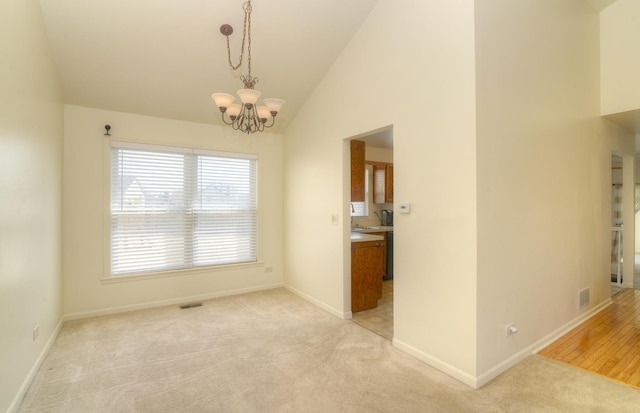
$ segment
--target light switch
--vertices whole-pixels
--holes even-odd
[[[333,214],[332,217],[332,224],[334,225],[338,225],[339,223],[339,215],[337,214]]]
[[[401,203],[399,206],[399,213],[404,214],[409,214],[411,211],[411,204],[409,203]]]

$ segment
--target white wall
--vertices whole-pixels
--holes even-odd
[[[611,151],[633,156],[634,137],[599,117],[598,15],[582,0],[549,1],[531,0],[477,0],[476,5],[476,43],[478,135],[478,372],[480,377],[491,376],[497,367],[524,351],[578,316],[609,299]],[[578,291],[586,286],[591,288],[591,306],[578,310]],[[520,330],[517,335],[505,337],[505,325],[514,321]]]
[[[640,77],[637,72],[640,65],[640,54],[637,50],[638,39],[640,39],[640,0],[617,0],[612,5],[603,10],[600,16],[601,39],[601,81],[602,85],[601,98],[601,111],[602,115],[635,110],[640,110]]]
[[[16,406],[46,350],[50,339],[54,337],[62,317],[61,205],[63,112],[62,100],[51,57],[37,0],[3,0],[0,7],[0,264],[0,411],[7,411]],[[39,325],[39,337],[32,340],[33,327]]]
[[[348,206],[348,146],[342,140],[392,123],[394,128],[395,203],[412,202],[412,214],[395,216],[395,345],[472,386],[482,385],[567,325],[609,300],[609,264],[610,158],[612,149],[626,157],[633,154],[633,136],[599,117],[599,17],[585,1],[493,0],[442,2],[383,2],[379,3],[287,131],[285,143],[286,172],[285,177],[285,284],[336,313],[349,317],[349,257],[346,230],[331,225],[330,215]],[[578,311],[578,290],[591,287],[591,305]],[[521,332],[507,339],[504,327],[515,321]],[[391,105],[379,105],[380,97]]]
[[[205,298],[282,285],[282,136],[268,133],[248,136],[228,128],[66,105],[65,110],[64,169],[64,277],[65,315],[71,318],[179,302],[189,299]],[[109,275],[104,271],[108,229],[108,193],[105,189],[105,158],[108,154],[109,139],[257,154],[259,158],[259,204],[261,224],[261,265],[215,271],[187,271],[175,276],[150,278],[129,278],[123,282],[110,283],[101,280]],[[111,138],[104,136],[104,124],[111,124]],[[266,272],[267,267],[272,268],[273,272]]]
[[[394,138],[394,201],[412,203],[412,214],[395,216],[395,265],[394,282],[395,304],[395,345],[471,384],[476,374],[475,334],[476,284],[475,128],[473,0],[441,1],[381,0],[301,110],[285,135],[285,284],[336,314],[350,316],[350,252],[348,236],[349,221],[344,218],[338,226],[331,225],[331,214],[349,217],[348,144],[343,140],[393,124]],[[456,171],[443,179],[442,171]]]
[[[374,147],[367,145],[365,147],[365,160],[381,162],[393,163],[393,149],[389,148],[384,148]]]

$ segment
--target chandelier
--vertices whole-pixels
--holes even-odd
[[[242,66],[246,44],[247,54],[247,75],[239,76],[245,87],[237,91],[242,103],[233,103],[235,96],[225,93],[215,93],[211,95],[221,113],[223,122],[237,130],[247,133],[261,132],[265,129],[274,125],[276,116],[285,102],[281,99],[273,98],[263,99],[264,105],[257,105],[261,93],[253,88],[259,79],[251,75],[251,16],[252,8],[250,0],[243,4],[244,14],[244,24],[241,51],[239,61],[237,65],[232,64],[229,37],[233,32],[233,27],[226,23],[220,27],[220,31],[226,38],[229,64],[232,70],[236,70]]]

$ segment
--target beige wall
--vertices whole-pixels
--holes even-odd
[[[0,343],[0,411],[17,401],[62,318],[62,262],[64,266],[64,314],[77,317],[269,287],[285,282],[288,287],[340,317],[350,317],[348,139],[393,124],[394,130],[395,201],[412,203],[412,214],[395,216],[395,346],[471,385],[480,385],[578,317],[608,300],[608,276],[610,151],[625,155],[625,169],[633,153],[633,137],[599,117],[598,19],[582,0],[553,1],[463,0],[443,1],[381,0],[295,119],[283,140],[279,135],[264,134],[258,139],[212,126],[71,106],[63,108],[36,0],[4,0],[0,17],[0,48],[5,54],[0,65],[0,316],[2,331]],[[108,143],[103,126],[111,123],[113,139],[254,153],[260,156],[263,265],[237,270],[215,271],[114,283],[103,283],[105,243],[105,153]],[[619,0],[604,12],[627,20],[631,0]],[[591,287],[591,307],[577,310],[577,290]],[[521,330],[515,337],[504,337],[504,326],[513,320]],[[614,66],[621,70],[629,64],[613,56]],[[32,340],[33,326],[40,325],[40,338]],[[64,179],[61,162],[64,118]],[[331,225],[334,214],[340,215],[339,225]]]
[[[348,146],[344,140],[390,124],[394,127],[395,204],[411,202],[412,214],[395,214],[395,345],[472,386],[484,384],[587,313],[608,302],[610,181],[610,157],[613,150],[628,157],[633,154],[633,136],[599,117],[599,17],[584,0],[556,2],[520,1],[390,2],[382,0],[320,84],[285,135],[285,214],[285,284],[295,291],[339,315],[350,317],[348,231],[342,226],[331,226],[330,215],[340,210],[348,217]],[[591,288],[591,305],[578,310],[578,290]],[[506,338],[505,327],[514,321],[521,332]],[[334,95],[345,90],[336,106]],[[379,105],[380,97],[392,105]],[[411,79],[405,84],[391,79]]]
[[[0,266],[0,411],[6,411],[16,406],[61,322],[62,314],[61,208],[63,115],[60,89],[56,78],[37,0],[4,0],[0,8]],[[33,328],[39,326],[39,337],[33,341]]]
[[[384,162],[393,163],[393,148],[384,148],[374,147],[367,145],[365,147],[365,160],[380,162]]]
[[[476,44],[478,135],[478,372],[481,381],[492,376],[500,367],[528,354],[549,335],[609,299],[611,151],[633,156],[633,136],[599,117],[599,97],[598,16],[584,1],[478,0],[476,4]],[[591,306],[578,310],[578,291],[587,287],[591,290]],[[510,337],[505,337],[505,326],[514,321],[520,332]]]
[[[601,111],[602,115],[636,110],[640,110],[640,77],[637,70],[640,66],[640,54],[637,50],[637,43],[640,38],[640,2],[636,0],[617,0],[603,11],[600,18],[601,38],[601,81],[602,85],[601,102]]]
[[[476,374],[475,333],[476,285],[475,126],[473,1],[401,1],[381,0],[297,116],[285,135],[285,283],[292,289],[338,315],[350,317],[350,277],[348,145],[344,140],[392,124],[394,133],[394,201],[412,203],[410,215],[395,214],[395,345],[471,384]],[[331,215],[337,213],[346,218],[337,226],[331,224]],[[442,171],[455,171],[444,179]]]
[[[180,302],[278,286],[282,283],[282,136],[274,134],[246,135],[227,128],[66,105],[65,110],[64,175],[64,221],[65,315],[71,318]],[[186,271],[173,276],[150,278],[129,277],[126,281],[113,283],[105,282],[105,248],[108,243],[108,210],[105,174],[105,160],[108,155],[109,139],[165,145],[257,154],[259,158],[259,199],[261,238],[260,251],[261,265],[214,271]],[[111,139],[104,136],[104,124],[111,124]]]

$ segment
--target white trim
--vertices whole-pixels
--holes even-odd
[[[263,257],[263,222],[262,203],[263,183],[261,165],[261,152],[234,152],[190,147],[162,145],[144,140],[132,139],[128,140],[105,140],[103,146],[102,163],[103,178],[102,203],[103,207],[102,216],[102,236],[103,244],[101,283],[106,284],[194,274],[203,272],[222,271],[264,266]],[[111,260],[112,256],[111,245],[111,184],[112,148],[126,148],[156,151],[163,151],[171,153],[187,153],[197,155],[206,155],[249,160],[253,160],[255,165],[256,197],[255,203],[256,225],[256,261],[204,266],[198,266],[165,270],[122,274],[116,275],[111,273]]]
[[[182,153],[193,153],[193,148],[185,147],[178,147],[163,145],[158,145],[147,143],[140,143],[132,141],[133,142],[124,141],[110,140],[109,143],[110,148],[122,148],[144,150],[154,151],[159,152]]]
[[[57,338],[61,330],[64,323],[64,317],[61,317],[56,327],[47,341],[47,342],[38,356],[15,396],[12,402],[7,409],[7,413],[15,412],[20,405],[25,395],[36,375],[42,363],[49,352],[50,349]]]
[[[108,308],[99,310],[72,313],[64,315],[64,321],[68,321],[94,317],[121,313],[126,312],[153,308],[171,305],[181,304],[190,302],[207,300],[222,297],[236,295],[271,289],[279,288],[283,287],[282,283],[276,283],[259,286],[230,290],[216,292],[168,299]]]
[[[284,288],[315,305],[341,319],[348,320],[352,318],[352,315],[351,311],[343,312],[303,292],[285,284]]]
[[[613,303],[611,296],[595,307],[575,318],[530,346],[532,349],[531,353],[534,354],[540,351],[579,325],[583,323],[605,309]]]
[[[261,261],[256,262],[240,263],[211,266],[187,268],[172,270],[149,272],[135,273],[119,275],[113,275],[107,276],[101,279],[102,284],[106,284],[153,279],[157,278],[174,277],[192,275],[205,275],[213,272],[226,271],[242,270],[250,268],[265,267],[265,263]]]
[[[529,356],[537,353],[557,340],[579,325],[591,318],[612,304],[612,300],[610,297],[597,306],[582,314],[567,323],[546,336],[539,340],[490,369],[485,373],[481,374],[477,379],[478,386],[481,387],[496,377],[517,364]]]
[[[461,382],[475,389],[478,389],[478,382],[477,378],[439,359],[421,351],[410,345],[395,338],[392,341],[393,346],[404,352],[433,367]]]
[[[171,146],[146,143],[141,143],[134,141],[122,141],[110,140],[110,148],[122,148],[146,150],[160,152],[181,153],[185,153],[201,155],[207,155],[223,157],[231,157],[236,158],[258,160],[258,155],[254,153],[246,153],[222,151],[217,150],[203,149],[192,147]]]
[[[496,377],[508,370],[529,356],[537,353],[576,327],[594,316],[613,303],[610,297],[602,303],[565,324],[551,333],[491,368],[487,372],[475,377],[455,367],[417,349],[395,338],[392,340],[394,347],[399,349],[471,387],[477,389],[488,383]]]

